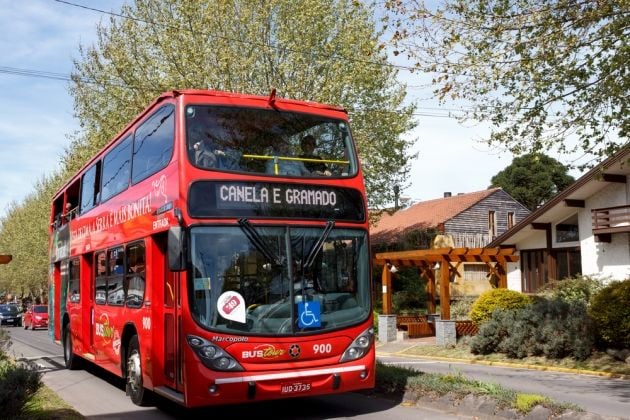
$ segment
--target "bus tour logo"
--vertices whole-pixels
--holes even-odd
[[[285,350],[280,348],[276,348],[273,344],[263,344],[253,348],[252,350],[246,350],[242,352],[242,358],[245,359],[257,358],[268,359],[274,359],[279,357],[285,354]]]
[[[104,339],[103,341],[105,345],[112,343],[112,347],[116,355],[118,355],[120,351],[121,343],[120,333],[111,326],[110,325],[109,316],[105,313],[103,313],[95,324],[95,335]]]

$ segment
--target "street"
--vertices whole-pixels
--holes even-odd
[[[409,418],[420,419],[426,418],[437,419],[472,418],[465,415],[434,410],[429,407],[408,407],[399,405],[401,401],[387,400],[357,393],[320,397],[301,398],[278,401],[189,410],[161,398],[156,399],[156,406],[142,407],[134,405],[125,394],[124,381],[95,366],[87,366],[85,370],[69,371],[64,368],[61,346],[52,342],[46,330],[35,331],[9,327],[12,343],[11,350],[16,358],[29,360],[38,365],[44,374],[43,379],[44,383],[78,411],[87,417],[149,419],[169,419],[196,416],[254,416],[263,411],[272,412],[277,419],[292,419],[297,418],[320,419],[349,418],[366,419],[388,418],[400,420]],[[381,354],[377,358],[385,364],[410,367],[428,373],[458,373],[481,381],[496,383],[511,389],[548,396],[556,400],[573,403],[591,413],[622,418],[630,418],[630,381],[603,377],[470,364]]]
[[[64,368],[61,346],[51,341],[46,330],[27,330],[11,327],[6,329],[11,334],[12,344],[11,349],[15,357],[29,360],[38,365],[44,374],[43,381],[53,391],[87,418],[110,419],[168,419],[197,417],[234,418],[260,416],[261,413],[273,413],[274,419],[341,419],[348,418],[367,420],[387,418],[396,420],[427,419],[445,420],[456,419],[471,419],[474,417],[432,409],[428,407],[407,407],[399,405],[401,401],[389,400],[356,393],[319,397],[300,398],[277,401],[197,409],[187,409],[163,399],[157,399],[154,407],[139,407],[133,404],[125,394],[123,380],[95,367],[88,367],[84,370],[69,371]]]

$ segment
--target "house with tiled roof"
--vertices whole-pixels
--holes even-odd
[[[511,289],[532,294],[548,282],[583,275],[599,278],[603,281],[630,279],[630,144],[626,146],[599,164],[539,207],[509,230],[491,242],[488,247],[514,247],[520,261],[507,264],[507,287]]]
[[[529,215],[530,211],[501,188],[491,188],[486,190],[455,195],[445,193],[443,198],[423,201],[392,213],[384,212],[378,221],[370,230],[370,238],[373,248],[379,251],[422,249],[432,248],[434,237],[446,238],[447,246],[458,248],[482,248]],[[487,277],[488,271],[485,264],[472,264],[466,263],[457,268],[459,275],[452,277],[452,298],[464,295],[477,295],[491,286]],[[408,242],[408,237],[413,237],[416,242]],[[430,232],[426,235],[419,235],[418,232]],[[418,240],[421,236],[425,240]]]

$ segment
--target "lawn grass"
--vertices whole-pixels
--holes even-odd
[[[615,359],[606,353],[602,352],[595,352],[587,359],[583,361],[578,361],[571,358],[557,359],[549,359],[545,357],[528,357],[521,359],[510,358],[500,353],[495,353],[487,355],[478,355],[470,353],[470,347],[464,342],[460,342],[456,347],[449,347],[430,345],[420,345],[412,347],[400,353],[405,355],[435,357],[440,357],[461,359],[473,362],[492,362],[509,363],[530,366],[534,366],[542,368],[551,367],[593,372],[615,376],[630,377],[630,365],[624,362]]]
[[[86,418],[63,400],[55,393],[46,386],[42,386],[25,406],[23,412],[18,419],[23,420],[81,420]]]

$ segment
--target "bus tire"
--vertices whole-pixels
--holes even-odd
[[[65,327],[63,338],[63,347],[64,359],[65,367],[70,370],[75,370],[79,369],[80,365],[79,358],[74,354],[72,341],[70,329]]]
[[[149,394],[143,385],[142,371],[141,356],[139,346],[138,336],[134,334],[131,338],[128,345],[126,355],[127,355],[126,368],[126,392],[133,403],[139,406],[146,406],[149,402]]]

